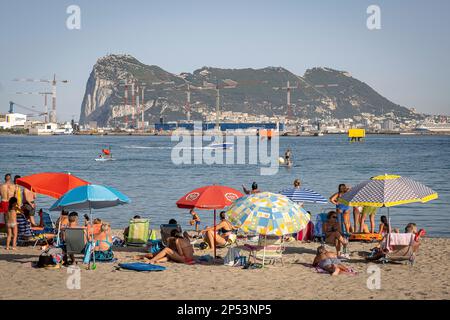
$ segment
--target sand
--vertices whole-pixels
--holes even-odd
[[[115,256],[120,261],[113,263],[99,263],[96,270],[86,270],[85,266],[80,263],[80,289],[68,289],[67,281],[71,275],[65,267],[56,270],[38,269],[33,267],[40,253],[40,248],[20,247],[14,252],[4,250],[4,239],[0,240],[1,245],[0,252],[0,299],[190,299],[270,299],[450,299],[450,239],[438,238],[424,238],[414,266],[399,264],[375,264],[379,267],[381,278],[380,289],[368,289],[367,284],[369,264],[362,258],[362,253],[370,249],[374,244],[350,243],[351,258],[347,264],[357,271],[357,275],[340,275],[335,277],[317,272],[304,264],[312,262],[317,243],[294,242],[289,244],[284,255],[284,267],[280,263],[262,269],[246,270],[239,267],[205,264],[187,265],[168,262],[164,264],[168,269],[162,272],[141,273],[132,271],[116,270],[118,262],[132,262],[134,256],[145,251],[141,248],[115,248]],[[211,251],[196,251],[196,255],[211,254]],[[227,249],[221,249],[218,254],[224,256]]]

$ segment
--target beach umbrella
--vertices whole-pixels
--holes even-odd
[[[70,190],[77,187],[90,184],[90,182],[84,180],[76,176],[69,173],[53,172],[46,172],[44,173],[40,173],[27,176],[17,179],[17,184],[26,188],[36,193],[49,196],[55,198],[60,198],[64,194]]]
[[[285,196],[268,192],[262,192],[243,197],[235,201],[233,205],[228,209],[227,213],[230,221],[238,225],[245,232],[254,232],[260,235],[263,235],[265,240],[268,235],[282,236],[295,233],[305,228],[310,220],[310,217],[305,210]],[[263,255],[263,266],[264,264],[266,247],[264,244]]]
[[[211,185],[198,188],[191,191],[179,199],[176,203],[177,207],[182,208],[190,209],[194,208],[206,210],[214,210],[214,243],[216,240],[216,210],[224,208],[231,205],[235,200],[243,196],[243,194],[237,190],[226,186],[215,185]],[[216,257],[216,246],[214,246],[214,257]]]
[[[98,209],[112,207],[119,205],[130,203],[130,199],[122,193],[111,187],[101,185],[89,184],[91,185],[86,185],[75,188],[69,191],[60,198],[50,207],[50,211],[70,210],[89,209],[90,215],[91,230],[93,229],[92,222],[93,222],[92,215],[92,209]],[[93,232],[92,234],[91,240],[93,245]],[[95,264],[95,254],[94,256],[94,266]]]
[[[438,198],[438,194],[430,188],[421,183],[408,178],[397,175],[388,175],[386,174],[374,177],[355,186],[349,191],[339,198],[339,202],[349,206],[391,207],[404,204],[420,202],[424,203]]]
[[[304,188],[289,188],[281,191],[280,194],[281,194],[287,197],[294,202],[302,202],[317,203],[324,204],[328,203],[328,200],[318,193],[310,189]]]
[[[272,235],[281,236],[295,233],[305,228],[309,222],[310,218],[306,211],[298,205],[285,196],[268,192],[262,192],[242,197],[235,201],[232,206],[228,209],[227,213],[230,221],[240,226],[244,232],[254,232],[261,235]]]
[[[390,175],[386,174],[373,177],[369,180],[363,182],[355,186],[349,191],[339,198],[339,202],[349,206],[388,207],[388,220],[390,220],[390,207],[411,203],[424,203],[438,198],[438,193],[421,183],[408,178],[397,175]]]

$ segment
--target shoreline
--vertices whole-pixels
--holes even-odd
[[[64,135],[62,134],[45,134],[37,135],[25,133],[12,133],[0,132],[0,136],[33,136],[44,137],[67,136],[147,136],[171,136],[173,132],[167,133],[157,133],[159,134],[151,133],[110,133],[112,132],[104,133],[77,133]],[[366,133],[366,136],[378,136],[376,135],[385,136],[450,136],[450,132],[439,132],[419,133],[409,132],[396,132],[374,133]],[[285,135],[280,135],[279,137],[297,138],[298,137],[309,137],[318,138],[318,136],[311,134],[287,134]],[[347,133],[324,133],[323,136],[332,135],[347,135]],[[194,134],[187,134],[184,132],[178,134],[181,136],[194,136]],[[231,134],[234,136],[254,136],[249,134]],[[210,134],[203,134],[203,136],[210,136]]]
[[[350,243],[350,259],[346,264],[357,270],[357,275],[340,275],[334,278],[326,274],[318,273],[312,268],[306,265],[311,263],[319,243],[308,243],[296,242],[287,244],[283,257],[284,267],[280,263],[260,269],[250,270],[222,265],[202,264],[188,265],[169,262],[163,264],[168,269],[161,272],[139,272],[116,270],[117,262],[132,262],[135,255],[144,253],[144,249],[137,247],[114,248],[115,256],[120,261],[113,263],[98,263],[96,270],[86,270],[84,265],[80,265],[80,289],[68,289],[66,284],[71,273],[65,268],[51,270],[32,268],[32,262],[37,261],[40,249],[28,247],[20,247],[13,253],[2,250],[0,256],[0,277],[2,284],[0,299],[106,299],[159,299],[232,300],[249,299],[253,300],[272,299],[275,291],[279,300],[308,299],[322,299],[333,300],[350,299],[393,300],[416,299],[450,299],[450,280],[448,258],[450,251],[450,238],[423,238],[414,266],[399,264],[368,264],[361,255],[375,245],[355,242]],[[374,265],[379,267],[381,283],[381,289],[370,290],[366,287],[369,275],[367,267]],[[195,257],[212,252],[195,250]],[[217,254],[224,257],[227,249],[219,249]],[[116,235],[121,230],[113,230]],[[42,295],[43,288],[47,294]]]

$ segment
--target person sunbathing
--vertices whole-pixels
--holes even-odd
[[[341,247],[346,248],[348,241],[343,237],[342,232],[341,226],[337,219],[337,213],[334,211],[330,211],[327,216],[327,221],[323,223],[322,228],[325,235],[325,243],[335,246],[337,256],[340,256]]]
[[[326,250],[325,246],[318,246],[317,253],[314,259],[313,264],[314,267],[319,267],[324,270],[328,272],[333,276],[337,275],[341,272],[352,272],[351,268],[346,267],[337,256],[337,255],[331,252]]]
[[[199,232],[205,234],[204,239],[211,249],[214,250],[215,245],[224,246],[231,241],[231,235],[233,231],[239,229],[239,228],[232,225],[226,218],[225,211],[221,211],[220,214],[220,223],[215,226],[216,234],[214,237],[214,227],[208,227]]]
[[[170,260],[176,262],[181,263],[185,263],[190,264],[194,262],[193,256],[194,250],[192,246],[188,240],[183,237],[183,235],[176,230],[172,230],[171,237],[175,239],[174,241],[176,246],[176,251],[168,247],[165,248],[149,260],[149,264],[157,263],[166,262]]]

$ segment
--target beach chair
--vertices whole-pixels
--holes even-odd
[[[171,235],[172,230],[177,230],[178,232],[182,232],[182,229],[180,225],[178,224],[162,224],[161,226],[160,224],[161,236],[161,240],[162,244],[166,247],[168,246],[167,240]]]
[[[33,227],[32,229],[35,234],[51,233],[54,234],[57,232],[55,224],[52,219],[48,211],[43,211],[42,217],[43,221],[43,227]]]
[[[283,257],[283,253],[285,249],[283,237],[273,236],[260,236],[259,238],[258,245],[246,244],[240,248],[244,250],[249,251],[249,255],[248,260],[249,262],[253,260],[254,264],[257,260],[262,260],[262,264],[264,267],[265,261],[269,261],[269,263],[274,265],[279,260],[284,267]]]
[[[126,238],[126,246],[145,246],[149,239],[149,233],[150,221],[147,219],[131,219],[129,223],[128,231],[128,235]]]
[[[86,245],[86,229],[80,227],[78,228],[66,228],[64,231],[64,237],[65,253],[69,255],[71,254],[75,255],[76,254],[84,254],[85,249]]]
[[[327,218],[328,212],[321,212],[323,213],[319,213],[316,217],[316,221],[314,227],[314,237],[315,241],[318,241],[325,245],[325,235],[323,232],[323,223],[327,221]],[[344,238],[348,239],[350,237],[350,233],[346,230],[344,222],[341,214],[338,214],[338,223],[340,224],[343,234]]]
[[[388,233],[384,238],[381,243],[381,250],[386,253],[378,260],[383,263],[394,262],[405,262],[413,266],[416,256],[416,252],[419,246],[419,237],[416,238],[416,235],[412,233]]]
[[[19,246],[26,246],[32,244],[34,248],[40,242],[43,244],[48,244],[48,240],[46,234],[43,233],[37,234],[33,231],[30,224],[27,220],[23,214],[17,214],[18,233],[17,242]]]

